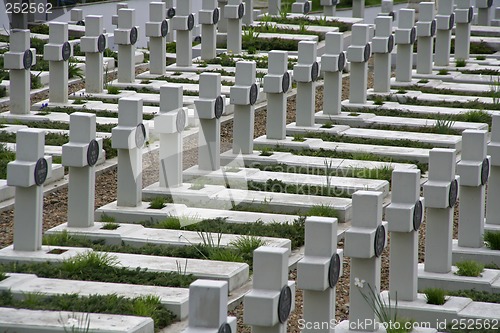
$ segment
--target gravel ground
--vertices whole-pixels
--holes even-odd
[[[44,231],[60,224],[66,222],[67,206],[67,189],[63,188],[44,197]],[[111,170],[96,177],[95,209],[116,200],[116,170]],[[345,257],[343,267],[343,275],[336,286],[336,320],[347,320],[349,308],[349,285],[350,259]],[[143,185],[147,186],[158,181],[158,152],[145,155],[143,161],[144,165],[143,178]],[[12,236],[13,226],[13,210],[0,213],[0,248],[10,245],[13,240]],[[184,169],[197,164],[197,136],[184,139]],[[289,319],[287,332],[300,332],[297,321],[302,317],[302,291],[297,288],[295,308]],[[221,129],[222,138],[221,145],[221,152],[227,151],[231,146],[233,131],[232,122],[226,122]],[[389,245],[382,255],[382,272],[381,285],[382,289],[388,289],[389,263]],[[266,110],[261,110],[255,114],[255,138],[265,134]],[[229,314],[238,317],[238,332],[250,332],[250,327],[243,325],[243,306],[239,306]],[[289,97],[288,102],[287,123],[295,121],[295,97]],[[425,231],[425,219],[420,230],[419,245],[419,261],[423,263]],[[316,111],[322,110],[323,87],[317,87]],[[347,99],[349,92],[349,78],[343,78],[343,99]],[[458,210],[456,206],[455,211],[455,220],[454,237],[457,237],[457,224]],[[35,98],[33,102],[47,98],[47,93]],[[372,70],[370,68],[369,81],[369,87],[373,84]],[[297,271],[292,271],[289,278],[295,280]],[[81,84],[72,87],[71,91],[78,90],[82,88]],[[342,240],[338,247],[343,248]]]

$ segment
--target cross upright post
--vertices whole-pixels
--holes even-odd
[[[68,103],[68,61],[72,54],[72,48],[68,41],[68,24],[60,22],[49,22],[49,43],[44,46],[44,60],[49,61],[49,84],[50,88],[49,93],[49,101],[53,103]]]
[[[166,70],[166,36],[168,35],[169,27],[168,21],[163,17],[166,10],[165,2],[151,2],[149,5],[150,21],[145,23],[146,37],[150,37],[149,49],[150,47],[150,73],[153,74],[163,75]]]
[[[496,114],[492,116],[491,141],[488,145],[488,152],[491,156],[491,162],[490,177],[488,183],[487,210],[486,215],[486,224],[496,227],[500,227],[500,205],[498,205],[498,198],[500,198],[500,115]]]
[[[454,53],[455,60],[468,60],[470,53],[470,40],[471,26],[474,15],[474,9],[471,5],[471,0],[456,0],[457,6],[455,10],[455,20],[456,24],[455,35],[455,55]]]
[[[436,32],[435,7],[434,2],[421,2],[419,5],[419,21],[416,23],[418,47],[417,52],[417,68],[416,72],[419,74],[432,74],[433,64],[433,46],[434,36]]]
[[[228,22],[225,15],[225,6],[227,5],[228,1],[229,0],[217,0],[218,4],[218,8],[220,9],[220,20],[218,26],[218,31],[221,33],[227,33],[227,28],[228,30],[227,24]]]
[[[321,68],[324,74],[324,89],[329,92],[323,95],[323,114],[338,115],[341,111],[342,89],[342,72],[346,63],[346,57],[343,48],[343,33],[330,32],[326,34],[325,43],[325,52],[321,58]]]
[[[355,18],[364,18],[365,16],[365,0],[353,0],[352,3],[352,17]]]
[[[312,5],[310,0],[296,0],[292,5],[292,13],[304,14],[304,15],[308,14],[311,10]]]
[[[336,6],[338,5],[339,1],[337,0],[321,0],[320,3],[323,7],[323,14],[326,16],[335,16],[336,14]]]
[[[62,146],[62,165],[69,167],[68,202],[68,227],[76,227],[85,228],[90,227],[94,224],[95,178],[95,167],[100,155],[102,144],[102,139],[96,139],[96,115],[82,112],[75,112],[70,115],[70,141]]]
[[[315,83],[319,76],[320,72],[320,66],[317,61],[317,43],[310,41],[300,41],[298,47],[298,61],[294,68],[294,79],[297,83],[296,114],[296,125],[310,127],[314,126],[315,105],[316,87]]]
[[[288,52],[284,51],[271,51],[268,55],[269,67],[268,72],[263,79],[263,90],[267,95],[267,108],[266,137],[269,139],[273,139],[282,140],[286,138],[286,119],[287,101],[286,94],[289,90],[291,86],[291,77],[288,71]]]
[[[177,3],[176,14],[171,20],[171,26],[173,30],[177,31],[176,50],[176,65],[180,67],[190,67],[192,64],[192,32],[195,22],[195,17],[193,13],[191,13],[192,9],[192,0],[184,0]]]
[[[218,73],[202,73],[199,78],[199,87],[200,85],[199,99],[195,100],[195,104],[200,123],[198,157],[198,166],[200,170],[214,171],[220,169],[220,120],[225,109],[225,100],[221,93],[221,75]]]
[[[393,9],[394,5],[393,0],[382,0],[381,3],[381,11],[379,15],[377,16],[388,16],[392,17],[393,22],[394,21],[396,17],[396,14]]]
[[[456,164],[456,151],[453,149],[435,148],[429,152],[429,179],[424,186],[424,195],[427,207],[426,224],[425,255],[424,269],[426,272],[441,273],[447,273],[451,271],[452,257],[453,221],[453,217],[454,207],[457,201],[459,192],[459,184],[460,176],[455,176]]]
[[[378,16],[375,20],[375,27],[376,25],[375,35],[372,42],[374,57],[374,86],[373,91],[379,93],[390,93],[391,63],[391,55],[394,45],[394,37],[392,34],[393,19],[389,16]]]
[[[228,0],[228,3],[225,7],[224,15],[227,20],[227,52],[229,53],[238,54],[242,52],[242,21],[245,11],[245,4],[240,0]]]
[[[217,7],[217,0],[203,0],[202,4],[202,8],[199,12],[199,22],[201,26],[202,41],[201,44],[201,59],[206,60],[215,58],[216,56],[217,25],[220,19],[220,11]]]
[[[165,15],[166,19],[171,20],[176,14],[176,0],[163,0],[166,6],[166,13]],[[167,42],[174,42],[175,40],[174,35],[174,31],[170,26],[166,39]]]
[[[477,25],[484,26],[489,26],[490,24],[491,9],[493,5],[493,0],[476,0],[476,7],[478,8],[477,19]]]
[[[22,115],[29,114],[31,105],[30,92],[30,67],[36,64],[36,49],[30,49],[30,30],[24,30],[12,29],[10,35],[10,50],[4,54],[4,68],[9,70],[10,82],[10,113],[17,115]]]
[[[399,25],[395,32],[395,42],[397,46],[396,82],[411,82],[412,76],[413,52],[413,45],[416,40],[416,30],[414,26],[415,10],[413,9],[401,9],[399,12]]]
[[[42,243],[43,211],[43,185],[46,180],[51,177],[52,163],[52,157],[44,155],[45,130],[30,128],[19,130],[16,134],[16,160],[8,163],[7,168],[7,185],[15,187],[14,230],[14,241],[13,247],[15,251],[36,251],[41,249]]]
[[[118,27],[118,23],[119,11],[121,9],[126,9],[128,8],[128,4],[126,3],[117,3],[116,6],[116,15],[112,15],[111,17],[112,25]]]
[[[371,56],[371,43],[369,43],[369,33],[370,27],[366,24],[356,24],[352,26],[352,42],[347,51],[347,57],[351,64],[349,102],[352,103],[365,104],[367,99],[367,83],[368,61]]]
[[[167,84],[160,87],[160,113],[154,118],[154,131],[160,134],[160,148],[159,153],[160,169],[160,178],[159,176],[160,187],[173,188],[182,185],[182,171],[183,149],[182,133],[186,127],[187,121],[187,114],[186,110],[183,106],[183,85]]]
[[[86,17],[85,36],[81,37],[80,47],[82,52],[85,52],[86,59],[85,74],[85,91],[88,93],[101,93],[103,90],[103,53],[106,48],[107,40],[106,35],[103,34],[103,16],[99,15],[90,15]]]
[[[439,0],[438,13],[436,16],[436,30],[437,28],[436,36],[435,49],[434,62],[436,66],[448,66],[450,58],[451,35],[455,20],[455,16],[453,12],[454,0]]]
[[[120,9],[118,15],[118,27],[115,31],[115,42],[118,46],[118,82],[123,83],[132,83],[135,79],[135,45],[138,39],[139,35],[137,27],[135,27],[135,9]]]

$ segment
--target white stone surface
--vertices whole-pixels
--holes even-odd
[[[374,87],[373,85],[374,92],[390,92],[391,63],[391,54],[394,44],[394,36],[392,35],[393,25],[393,18],[390,16],[378,16],[375,20],[375,35],[372,41],[374,57]]]
[[[199,22],[201,26],[201,35],[202,39],[201,46],[201,59],[205,60],[212,59],[216,57],[216,52],[217,22],[214,21],[214,17],[219,17],[219,21],[221,19],[220,15],[220,11],[217,5],[217,0],[202,0],[202,8],[199,13]]]
[[[368,61],[371,55],[371,44],[369,44],[369,25],[365,24],[356,24],[352,26],[352,31],[351,44],[348,48],[347,53],[347,59],[351,62],[350,75],[350,86],[349,101],[352,103],[358,103],[362,104],[366,103],[367,78],[368,66]],[[353,3],[353,12],[354,14],[354,7],[364,0],[355,0]],[[354,17],[357,17],[353,14]]]
[[[245,4],[240,0],[228,0],[224,8],[224,18],[227,19],[227,53],[240,54],[242,51],[242,21],[245,10],[246,12]]]
[[[60,22],[51,22],[49,25],[49,43],[44,45],[44,59],[49,61],[49,74],[50,78],[49,101],[55,103],[67,103],[68,99],[68,62],[69,58],[72,54],[72,50],[68,42],[68,24]],[[64,59],[67,55],[68,58]]]
[[[488,184],[488,192],[486,208],[486,225],[496,226],[500,226],[500,205],[497,205],[497,201],[500,196],[500,115],[492,115],[491,140],[488,146],[487,151],[491,158],[490,176]]]
[[[435,2],[421,2],[419,5],[419,20],[416,25],[418,46],[417,53],[417,65],[416,72],[419,74],[431,74],[433,65],[433,45],[435,32],[433,28],[436,24],[435,17]]]
[[[473,1],[469,0],[455,0],[457,7],[455,10],[455,20],[456,24],[455,35],[455,53],[454,55],[455,59],[468,60],[470,53],[470,37],[472,20],[474,15],[473,14],[474,8],[471,6]]]
[[[86,17],[85,36],[81,37],[80,47],[82,52],[86,53],[85,63],[86,61],[85,74],[85,90],[89,93],[101,93],[103,90],[103,56],[102,52],[99,52],[98,43],[99,36],[106,41],[106,37],[103,33],[103,15],[90,15]]]
[[[436,21],[436,29],[437,27],[436,36],[434,62],[436,66],[448,66],[450,60],[450,56],[451,34],[453,26],[454,18],[453,8],[454,4],[454,0],[440,0],[440,2],[437,10]]]
[[[195,17],[192,11],[192,0],[187,0],[183,1],[178,1],[176,8],[176,15],[171,20],[171,28],[176,31],[176,65],[182,67],[188,67],[192,65],[192,30],[194,25]],[[192,21],[193,26],[190,25]]]
[[[343,34],[336,32],[330,32],[326,34],[325,41],[325,52],[321,58],[321,63],[324,79],[324,89],[330,93],[323,94],[323,114],[335,115],[340,113],[342,96],[342,72],[346,63],[346,56],[343,50]],[[324,6],[325,11],[331,7],[335,8],[335,6]]]
[[[320,69],[317,61],[317,43],[313,42],[301,41],[298,45],[298,62],[294,66],[293,76],[297,84],[296,111],[296,121],[299,126],[313,126],[314,122],[316,87],[315,82],[319,74]]]
[[[416,34],[416,30],[414,26],[415,13],[415,9],[404,9],[404,8],[399,11],[399,23],[398,27],[395,31],[395,42],[397,46],[396,81],[403,82],[411,82],[413,58],[413,45],[415,41]]]
[[[149,5],[149,17],[150,21],[145,23],[146,37],[150,38],[149,42],[150,58],[150,73],[164,75],[166,68],[166,37],[168,33],[168,21],[164,18],[164,14],[166,11],[166,4],[163,2],[151,2]],[[165,24],[167,28],[167,32],[163,31]]]
[[[134,55],[135,53],[135,42],[140,37],[135,26],[135,9],[118,9],[118,27],[114,32],[115,42],[118,46],[118,82],[125,83],[130,83],[134,81],[135,77]],[[134,31],[136,36],[134,41]]]

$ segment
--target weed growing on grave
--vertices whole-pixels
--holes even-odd
[[[446,293],[443,289],[439,288],[428,288],[424,290],[423,291],[423,292],[427,301],[427,304],[439,305],[443,305],[446,301]]]
[[[500,232],[486,231],[484,234],[484,240],[488,248],[492,249],[493,250],[500,250]]]
[[[315,205],[310,208],[305,214],[305,216],[314,216],[327,217],[338,218],[339,216],[338,212],[331,206],[329,205],[320,204],[322,205]]]
[[[491,126],[492,121],[492,117],[491,116],[488,112],[481,110],[470,110],[472,111],[467,111],[466,113],[459,115],[458,114],[458,119],[460,119],[460,121],[470,122],[485,123],[489,124]]]
[[[260,156],[268,157],[273,155],[273,152],[271,148],[269,147],[262,147],[261,152],[259,155]]]
[[[347,115],[349,116],[356,117],[360,115],[360,113],[355,112],[351,112]]]
[[[120,224],[113,222],[107,222],[102,225],[101,229],[106,230],[117,230],[120,226]]]
[[[0,144],[0,179],[6,179],[7,177],[7,164],[10,162],[15,160],[15,153],[11,151],[6,148],[6,145],[2,144]]]
[[[438,72],[438,75],[445,75],[449,74],[448,70],[444,69],[440,69]]]
[[[305,140],[305,136],[302,134],[294,134],[293,136],[293,140],[291,141],[298,142],[304,142]]]
[[[486,56],[478,55],[480,56],[476,56],[476,60],[486,60]]]
[[[205,181],[201,178],[197,178],[194,183],[193,182],[189,188],[189,189],[194,190],[200,190],[204,188],[205,188]]]
[[[128,298],[114,294],[110,295],[101,295],[81,296],[77,294],[70,294],[38,297],[36,304],[30,304],[23,299],[18,299],[9,291],[5,291],[0,294],[0,306],[5,307],[24,309],[30,309],[56,311],[64,311],[90,313],[101,313],[122,315],[141,316],[151,317],[154,322],[156,331],[169,325],[174,321],[175,317],[172,312],[166,310],[157,297],[153,296],[146,296],[135,298]],[[29,301],[31,302],[36,301],[36,296]],[[69,324],[77,324],[73,321],[69,321]],[[68,332],[73,332],[70,327]]]
[[[7,91],[6,87],[0,86],[0,98],[2,98],[6,96],[7,95]],[[1,83],[1,79],[0,81]]]
[[[96,269],[105,268],[112,268],[116,266],[119,262],[117,257],[106,253],[102,253],[91,251],[79,254],[72,258],[67,259],[62,262],[62,269],[68,272],[83,272],[87,269],[92,268]]]
[[[496,293],[497,294],[484,291],[480,291],[472,289],[468,289],[470,290],[448,291],[447,294],[451,296],[464,297],[469,298],[476,302],[496,303],[500,303],[500,294]]]
[[[373,102],[374,105],[383,105],[384,103],[384,97],[378,95],[374,97]]]
[[[321,128],[333,128],[334,124],[332,123],[334,122],[328,121],[326,123],[321,126]]]
[[[61,244],[66,244],[72,241],[72,237],[66,229],[61,232],[50,234],[45,234],[43,237],[42,242],[44,245],[55,246],[61,246]]]
[[[400,89],[398,90],[397,90],[396,94],[406,94],[407,92],[408,91],[404,89]]]
[[[111,223],[116,221],[115,217],[108,215],[104,213],[103,213],[100,218],[100,221],[103,222],[107,223]]]
[[[232,241],[229,245],[237,249],[240,253],[244,254],[248,254],[252,255],[254,250],[258,248],[258,247],[265,246],[268,244],[260,238],[256,236],[250,235],[241,235],[243,236],[239,236],[236,240]]]
[[[90,320],[89,313],[82,314],[79,316],[73,313],[68,317],[66,321],[64,321],[61,315],[58,321],[63,327],[65,333],[87,333],[90,328]],[[71,327],[67,327],[67,325],[70,326]]]
[[[159,222],[154,224],[154,227],[162,229],[180,229],[181,225],[179,218],[175,216],[171,215],[165,219]],[[144,225],[147,226],[153,226],[151,225]]]
[[[3,270],[3,269],[0,268],[0,281],[1,281],[7,278],[7,276]]]
[[[358,282],[357,286],[360,290],[361,295],[374,312],[379,322],[383,323],[384,328],[386,328],[387,333],[406,333],[411,331],[412,329],[414,320],[403,318],[398,315],[398,308],[397,293],[395,303],[394,305],[389,297],[387,302],[382,297],[378,291],[369,284],[367,284],[368,292],[364,289],[364,282]]]
[[[30,74],[31,81],[30,86],[31,89],[39,89],[43,87],[43,86],[40,79],[41,72],[36,75],[32,74]]]
[[[84,79],[84,74],[82,70],[78,65],[77,63],[73,62],[70,60],[68,64],[68,79],[71,79],[77,77],[80,79]]]
[[[148,208],[153,209],[161,209],[165,207],[166,206],[165,201],[167,200],[163,197],[155,197],[150,203],[150,204]]]
[[[484,265],[475,261],[469,260],[464,260],[466,261],[456,262],[455,265],[458,269],[455,273],[455,274],[460,276],[477,277],[481,276],[481,274],[484,270]]]
[[[442,134],[454,134],[453,131],[453,127],[455,123],[455,121],[446,119],[437,119],[433,128],[434,128],[435,133]]]
[[[456,62],[456,67],[460,68],[461,67],[465,67],[467,63],[465,59],[457,59]]]
[[[107,93],[110,94],[115,95],[120,93],[120,89],[114,86],[108,85],[107,89]]]
[[[489,89],[489,94],[490,96],[493,100],[493,104],[500,104],[500,77],[498,76],[495,78],[494,79],[492,75],[490,78]]]
[[[141,79],[140,84],[150,84],[151,82],[151,80],[142,80]]]
[[[416,83],[425,84],[429,82],[430,81],[426,79],[422,79],[420,80]]]

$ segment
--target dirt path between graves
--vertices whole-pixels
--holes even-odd
[[[44,196],[44,231],[66,222],[67,206],[67,187]],[[115,169],[96,176],[95,209],[116,200],[117,178],[117,173]],[[347,319],[349,308],[349,284],[350,262],[349,258],[344,258],[343,275],[336,286],[336,319],[340,321]],[[0,248],[10,245],[13,240],[13,209],[0,213]],[[158,181],[158,152],[144,155],[143,187]],[[184,158],[183,165],[185,169],[197,164],[197,136],[184,139]],[[289,318],[287,332],[300,332],[298,321],[302,316],[302,291],[297,288],[295,309]],[[221,153],[230,149],[233,135],[232,120],[222,125],[221,132],[222,137],[221,146]],[[389,256],[390,236],[389,245],[385,250],[382,257],[381,289],[388,289],[389,265]],[[255,137],[265,135],[266,109],[256,112],[255,119]],[[244,333],[251,332],[250,327],[243,325],[243,306],[239,305],[229,314],[238,318],[238,331]],[[287,124],[295,121],[295,96],[288,98]],[[425,219],[419,234],[419,262],[423,262],[424,257]],[[322,110],[323,86],[317,88],[316,101],[316,111]],[[343,94],[342,99],[348,99],[349,91],[349,78],[343,78]],[[454,237],[457,237],[458,209],[458,204],[455,209]],[[369,79],[369,87],[373,86],[373,70],[370,66]],[[34,98],[34,102],[48,97],[43,94]],[[296,280],[296,271],[292,271],[289,278]],[[80,90],[82,86],[74,86],[71,90]],[[343,240],[338,247],[343,248]]]

